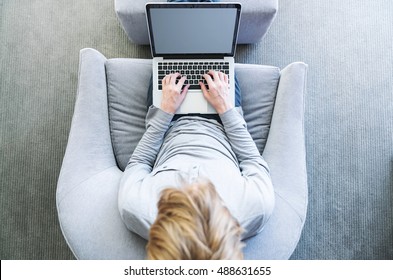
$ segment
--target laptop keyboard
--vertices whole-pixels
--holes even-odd
[[[206,80],[201,76],[211,70],[220,71],[228,75],[229,79],[229,62],[214,62],[210,61],[206,62],[200,61],[193,62],[158,62],[158,89],[162,91],[162,80],[166,75],[174,73],[179,73],[187,78],[184,85],[190,84],[189,89],[200,89],[199,81],[203,81],[207,88],[208,88]]]

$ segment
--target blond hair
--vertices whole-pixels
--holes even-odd
[[[215,188],[210,182],[200,182],[180,189],[172,188],[166,189],[162,192],[158,205],[158,214],[156,220],[150,230],[149,241],[147,245],[147,258],[161,260],[196,260],[243,259],[241,236],[242,230],[238,223],[232,216],[229,211],[224,205]]]

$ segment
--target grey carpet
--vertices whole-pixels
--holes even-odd
[[[283,67],[294,61],[303,61],[309,64],[308,87],[306,102],[306,136],[309,188],[309,210],[303,234],[292,259],[393,259],[393,17],[393,5],[390,0],[336,0],[326,1],[304,0],[279,0],[279,13],[268,34],[261,43],[249,46],[239,46],[236,58],[238,62],[274,65]],[[58,223],[55,202],[56,183],[66,145],[74,106],[77,83],[78,53],[81,48],[94,47],[108,57],[127,57],[150,58],[149,48],[138,46],[128,42],[116,19],[112,0],[60,1],[40,0],[0,0],[0,237],[0,259],[73,259],[72,255],[64,241]]]

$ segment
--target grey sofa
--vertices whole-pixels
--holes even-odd
[[[144,131],[144,117],[146,113],[146,94],[151,72],[151,60],[143,59],[107,59],[98,51],[91,49],[83,49],[80,53],[79,82],[76,104],[67,147],[58,181],[57,192],[57,206],[60,224],[64,236],[75,257],[79,259],[143,259],[145,255],[145,248],[146,241],[127,230],[120,217],[117,206],[118,186],[124,166]],[[288,259],[296,247],[305,221],[307,206],[307,183],[304,135],[304,101],[307,67],[304,63],[298,62],[289,65],[283,70],[270,66],[243,64],[236,64],[236,69],[243,96],[243,111],[250,133],[270,167],[276,196],[276,205],[272,216],[262,233],[246,241],[245,259]]]
[[[239,29],[238,44],[250,44],[259,42],[267,32],[272,22],[275,18],[278,7],[278,0],[245,0],[241,1],[231,0],[223,0],[220,2],[240,2],[242,5],[242,14]],[[165,0],[160,1],[138,0],[115,0],[115,8],[117,16],[121,25],[128,37],[133,43],[143,45],[149,44],[148,34],[145,15],[145,5],[149,2],[168,2]]]

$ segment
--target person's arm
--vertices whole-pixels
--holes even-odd
[[[227,136],[239,163],[239,168],[241,172],[245,188],[252,189],[252,197],[248,196],[250,210],[256,206],[260,210],[260,214],[255,225],[256,227],[246,233],[245,237],[250,237],[260,232],[270,217],[273,211],[275,203],[275,197],[273,185],[271,180],[270,173],[267,163],[260,154],[252,138],[247,129],[244,119],[237,110],[233,108],[220,115]]]
[[[137,165],[143,166],[143,169],[148,173],[150,173],[154,165],[155,160],[163,141],[166,132],[173,117],[173,114],[168,113],[153,106],[151,106],[148,112],[147,119],[149,120],[146,126],[146,130],[143,136],[134,151],[127,165],[126,170],[127,170]]]
[[[147,116],[148,121],[146,131],[138,144],[131,157],[126,168],[126,173],[132,173],[133,179],[129,184],[140,182],[147,174],[151,173],[155,161],[163,141],[164,136],[174,115],[178,108],[184,100],[188,91],[189,85],[182,88],[187,77],[182,77],[178,82],[177,79],[180,75],[179,73],[164,76],[162,83],[163,87],[162,94],[161,109],[153,107],[150,108]]]
[[[268,166],[266,162],[260,154],[250,134],[247,129],[245,120],[242,115],[238,113],[229,99],[229,88],[228,79],[225,74],[210,71],[208,75],[204,75],[209,85],[209,90],[202,84],[200,85],[205,97],[208,101],[216,110],[219,114],[229,141],[239,163],[239,167],[243,178],[244,187],[251,188],[256,192],[252,192],[256,197],[247,198],[251,200],[257,199],[263,207],[262,214],[263,218],[255,232],[248,232],[249,236],[260,231],[271,215],[274,207],[274,192]]]
[[[233,150],[237,157],[240,164],[247,161],[256,161],[261,163],[267,173],[268,171],[267,165],[262,158],[253,140],[246,127],[245,119],[234,109],[233,103],[229,100],[229,86],[228,77],[224,73],[213,71],[209,71],[209,74],[205,74],[204,76],[209,86],[209,91],[201,81],[200,83],[204,96],[207,100],[216,110],[219,114],[230,142]]]
[[[163,86],[162,94],[161,109],[150,107],[147,117],[149,121],[147,124],[147,130],[138,144],[128,163],[126,169],[129,169],[138,166],[139,173],[139,177],[150,173],[152,169],[163,140],[165,133],[167,130],[175,112],[184,100],[190,85],[187,85],[182,91],[182,87],[186,79],[184,76],[176,83],[176,79],[180,74],[176,73],[164,77],[162,82]]]
[[[132,155],[124,172],[119,185],[118,202],[118,208],[122,219],[128,229],[146,239],[148,238],[148,231],[151,221],[149,213],[151,210],[152,205],[149,201],[152,195],[149,190],[144,184],[145,179],[149,176],[152,171],[156,158],[173,115],[165,112],[151,105],[148,114],[148,118],[147,129],[137,146]]]
[[[160,109],[153,106],[149,108],[147,119],[147,129],[133,153],[124,172],[120,182],[118,200],[118,205],[121,216],[127,227],[132,231],[147,239],[149,223],[148,214],[150,205],[148,202],[152,194],[145,188],[143,188],[143,182],[151,173],[159,151],[174,114],[183,101],[187,92],[188,86],[181,90],[183,83],[184,85],[185,78],[180,79],[176,84],[177,73],[164,77],[163,84],[163,96]]]
[[[232,149],[237,157],[239,163],[241,164],[248,161],[255,161],[260,162],[263,167],[265,171],[270,172],[266,163],[262,158],[256,146],[256,145],[247,129],[246,123],[243,117],[236,109],[233,108],[220,115],[221,120],[223,124],[227,136],[228,136]]]

